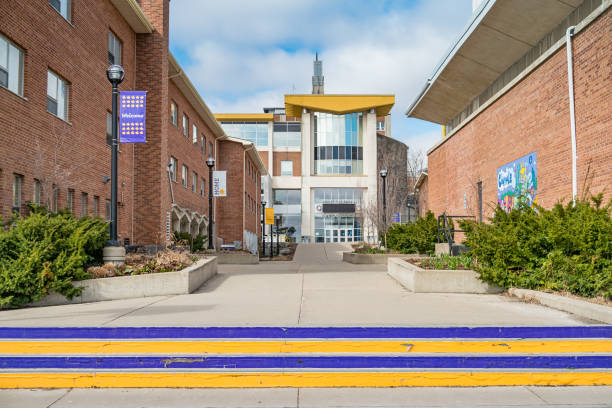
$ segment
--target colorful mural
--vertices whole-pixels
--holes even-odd
[[[530,154],[520,158],[497,169],[497,196],[498,204],[507,212],[511,211],[518,203],[519,197],[524,196],[530,206],[537,202],[537,170],[536,151]]]

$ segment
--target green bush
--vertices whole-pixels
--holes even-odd
[[[401,253],[412,253],[431,254],[435,252],[435,245],[438,239],[438,223],[437,219],[432,212],[428,211],[425,216],[410,224],[393,224],[387,231],[387,247]]]
[[[195,237],[193,237],[187,232],[181,232],[175,231],[173,235],[174,240],[175,244],[184,245],[189,245],[190,252],[196,252],[200,251],[204,249],[204,244],[206,240],[207,236],[199,234]]]
[[[17,216],[7,224],[8,228],[0,231],[0,308],[17,307],[39,300],[51,290],[61,293],[70,299],[75,295],[79,295],[82,289],[74,287],[71,282],[88,278],[86,267],[95,261],[101,261],[103,247],[107,239],[107,224],[99,218],[87,218],[77,219],[71,214],[63,212],[56,214],[48,212],[41,208],[33,208],[29,217],[25,218]]]
[[[498,206],[489,224],[465,221],[460,224],[467,231],[465,244],[470,248],[470,255],[476,259],[476,269],[484,281],[504,287],[517,287],[567,292],[588,297],[602,296],[608,299],[612,299],[612,220],[611,216],[612,200],[606,205],[602,206],[603,194],[587,202],[579,202],[573,207],[571,202],[564,206],[560,202],[549,211],[537,205],[532,208],[522,202],[508,214]]]

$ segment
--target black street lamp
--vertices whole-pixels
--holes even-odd
[[[211,155],[206,161],[206,163],[209,168],[209,213],[208,236],[208,245],[207,249],[215,250],[213,243],[213,185],[212,187],[213,179],[213,168],[215,164],[215,160]]]
[[[383,223],[383,226],[386,230],[386,181],[387,173],[388,173],[386,169],[382,169],[384,170],[380,170],[380,175],[383,181],[382,188],[383,211],[382,219]]]
[[[261,200],[262,210],[262,251],[264,258],[265,256],[265,211],[267,203],[265,200]]]
[[[112,85],[112,138],[111,161],[111,212],[110,235],[110,241],[107,242],[107,246],[111,246],[116,247],[120,246],[117,233],[118,229],[117,218],[117,189],[118,171],[117,166],[118,144],[117,127],[118,105],[118,85],[123,81],[125,74],[124,69],[118,65],[112,65],[106,71],[107,77]]]

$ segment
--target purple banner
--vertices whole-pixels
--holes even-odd
[[[146,128],[145,124],[146,114],[146,91],[125,91],[120,93],[119,135],[120,143],[146,143]]]

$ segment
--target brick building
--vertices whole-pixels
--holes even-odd
[[[146,144],[120,144],[118,162],[118,237],[136,245],[166,244],[175,230],[207,234],[209,170],[204,161],[210,156],[216,157],[217,168],[228,169],[228,179],[243,176],[244,167],[228,167],[218,149],[227,136],[168,49],[169,0],[42,0],[28,1],[6,0],[0,3],[0,166],[0,215],[6,219],[14,210],[25,214],[27,201],[43,205],[53,210],[68,209],[78,216],[84,215],[110,217],[110,167],[111,87],[106,77],[106,68],[112,63],[121,64],[127,73],[119,91],[137,90],[147,91]],[[258,181],[248,176],[240,189],[258,189]],[[217,210],[228,202],[215,199]],[[240,144],[244,154],[252,147]],[[264,168],[260,161],[255,167]]]
[[[603,192],[607,200],[612,196],[612,30],[611,0],[593,0],[549,1],[483,0],[477,8],[468,27],[430,77],[422,92],[408,109],[406,115],[445,125],[445,136],[428,151],[428,207],[438,215],[445,211],[454,215],[473,215],[481,219],[490,216],[495,205],[511,208],[519,195],[525,194],[528,199],[550,208],[560,199],[567,203],[573,196],[573,157],[577,158],[575,183],[577,197]],[[571,101],[570,86],[574,93],[576,156],[572,152]],[[568,61],[573,70],[573,81],[568,74]],[[568,37],[572,52],[568,53]]]

